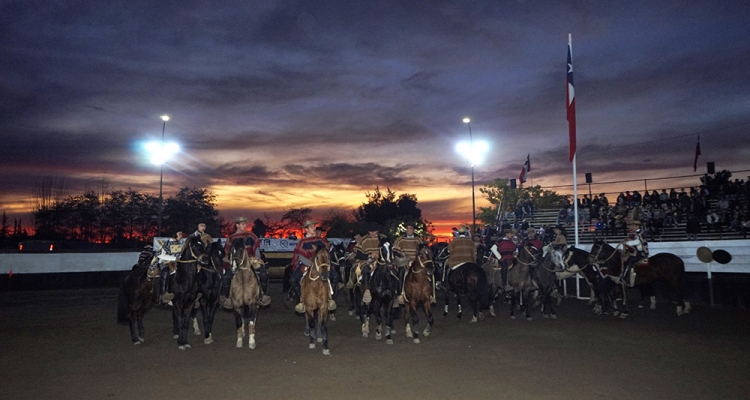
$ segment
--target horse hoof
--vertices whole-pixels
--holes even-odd
[[[186,346],[181,346],[183,345],[177,347],[179,348],[177,349],[181,350],[185,350],[186,348]]]
[[[431,332],[429,330],[425,329],[423,332],[423,336],[427,337],[429,336]]]
[[[510,318],[511,319],[515,320],[517,318],[513,315],[511,315]]]
[[[202,332],[199,330],[195,330],[194,333],[194,335],[198,336],[202,335]]]
[[[348,312],[350,316],[353,316],[354,315],[354,311],[349,310],[351,311]]]
[[[416,345],[417,344],[421,343],[419,338],[414,338],[413,341]]]
[[[238,340],[237,340],[236,344],[236,348],[242,348],[242,340],[240,339]]]
[[[469,322],[470,323],[477,323],[478,321],[477,317],[472,317]]]
[[[185,344],[184,347],[188,349],[192,347],[191,346],[190,344]]]
[[[478,315],[479,321],[483,321],[485,318],[484,314],[481,312],[479,312]]]
[[[624,319],[628,317],[628,314],[627,313],[623,313],[619,315],[619,318]]]
[[[397,331],[395,329],[391,329],[391,334],[395,335],[396,333],[397,335]]]
[[[314,349],[316,348],[316,344],[314,343],[310,343],[309,345],[309,349]]]
[[[492,309],[489,313],[491,317],[496,317],[496,315],[494,311]]]
[[[532,321],[533,319],[533,318],[529,316],[530,317],[526,317],[527,322],[528,321]]]
[[[323,341],[322,337],[319,337],[315,340],[319,343],[322,343]]]
[[[332,321],[336,321],[336,317],[335,314],[329,314],[329,320]]]
[[[329,349],[323,349],[323,355],[327,356],[331,356],[329,355],[331,354]]]
[[[134,341],[133,344],[135,345],[139,345],[143,343],[140,341]]]
[[[656,309],[656,305],[651,305],[649,308],[650,310],[654,310]]]
[[[547,314],[543,314],[543,318],[548,319],[550,318],[550,315]]]
[[[376,340],[380,340],[382,339],[382,335],[381,334],[377,334],[376,332],[375,337]]]
[[[370,335],[366,332],[362,332],[362,337],[364,338],[366,338]]]
[[[213,342],[212,338],[208,338],[204,339],[204,344],[212,344]]]
[[[393,340],[391,339],[387,339],[386,342],[388,345],[392,345],[393,344]]]
[[[305,335],[303,336],[309,337],[310,333],[309,328],[306,328],[303,333]]]
[[[256,347],[256,343],[254,342],[250,342],[249,345],[249,349],[255,349]]]
[[[557,316],[554,314],[553,314],[549,317],[552,319],[557,319]]]
[[[643,309],[644,307],[644,305],[640,304],[638,306],[639,309]]]
[[[174,336],[173,334],[173,339],[178,339],[179,337],[179,335],[175,334]]]

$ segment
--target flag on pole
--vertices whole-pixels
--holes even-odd
[[[566,102],[567,118],[569,125],[569,140],[570,144],[569,157],[569,161],[572,162],[576,152],[576,124],[575,101],[575,97],[573,75],[572,52],[572,37],[569,33],[569,38],[567,58],[567,72],[566,83],[567,81],[566,93],[567,97]]]
[[[530,170],[530,154],[528,154],[519,176],[519,182],[522,183],[526,182],[527,175]]]
[[[698,137],[695,152],[694,163],[693,168],[694,166],[694,172],[696,172],[697,168],[698,157],[701,155],[700,141],[700,137],[698,134]]]

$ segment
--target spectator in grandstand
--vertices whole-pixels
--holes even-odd
[[[698,235],[701,230],[700,221],[696,215],[692,215],[688,217],[686,228],[686,232],[688,240],[696,240]]]

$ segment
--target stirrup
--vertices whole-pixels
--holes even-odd
[[[337,305],[335,301],[331,299],[332,300],[328,300],[328,311],[334,311],[337,309]]]
[[[300,314],[305,313],[306,309],[304,303],[300,302],[295,307],[295,311]]]
[[[430,299],[430,304],[436,304],[436,300],[435,296],[432,296],[431,294]]]
[[[232,309],[233,307],[232,301],[231,298],[224,298],[224,300],[222,302],[222,307],[225,309]]]
[[[260,305],[264,307],[269,305],[271,304],[271,300],[270,296],[266,295],[267,294],[262,294],[260,298]]]
[[[405,303],[404,295],[402,294],[400,294],[397,298],[397,304],[400,305],[404,305]]]
[[[167,292],[162,295],[161,302],[165,304],[168,303],[175,297],[173,293],[172,293]]]

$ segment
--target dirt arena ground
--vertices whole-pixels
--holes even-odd
[[[341,399],[724,399],[750,399],[750,314],[747,309],[695,307],[692,314],[677,318],[672,306],[661,303],[656,311],[632,309],[628,320],[594,315],[584,301],[567,298],[559,308],[557,320],[542,319],[537,310],[533,321],[508,319],[506,305],[501,308],[502,316],[471,324],[465,319],[437,316],[432,335],[415,344],[404,336],[403,323],[398,321],[394,345],[361,336],[358,321],[341,310],[330,328],[331,357],[323,356],[320,348],[309,351],[307,338],[302,335],[303,319],[283,307],[281,293],[275,287],[272,308],[262,311],[258,321],[257,349],[235,348],[233,317],[228,311],[217,314],[213,345],[203,345],[201,337],[191,336],[192,349],[179,351],[171,333],[171,311],[156,308],[146,316],[146,344],[132,346],[127,327],[115,324],[116,289],[0,293],[0,371],[3,399]]]

